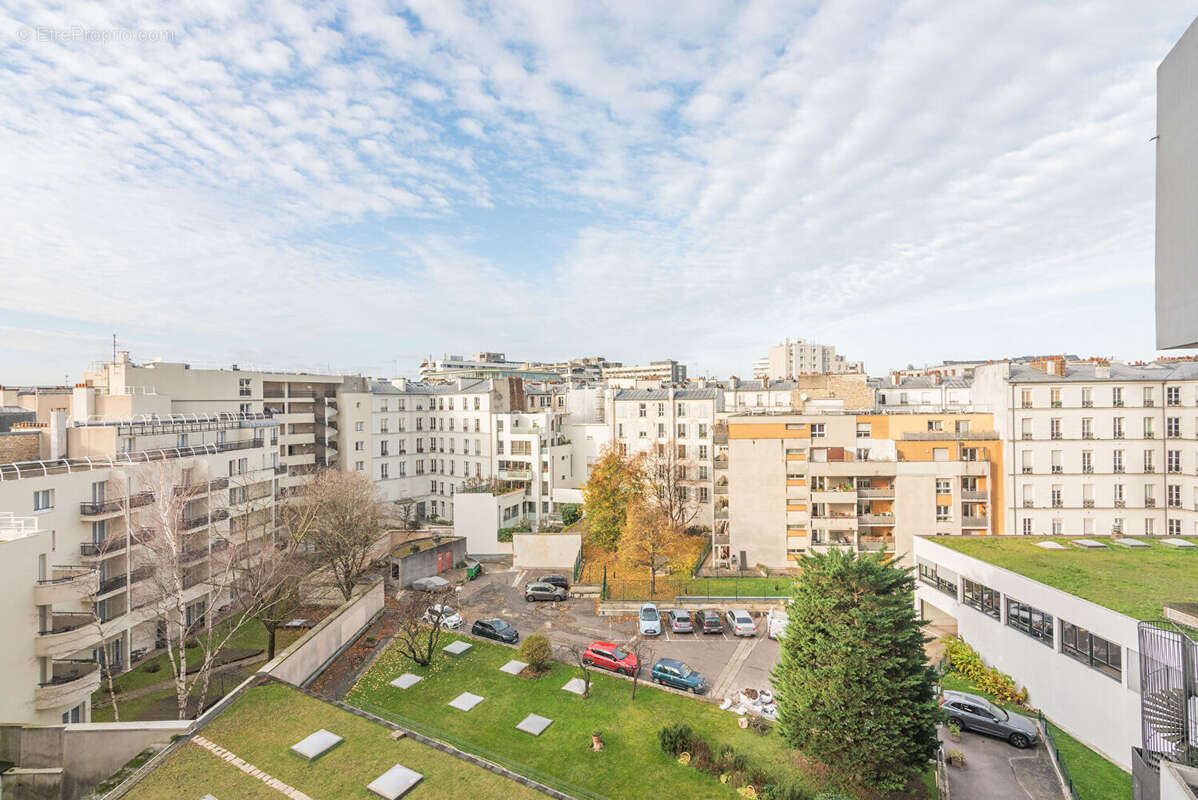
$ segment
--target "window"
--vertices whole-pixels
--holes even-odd
[[[677,428],[677,438],[686,438],[686,425],[683,423],[678,423]]]
[[[954,430],[957,435],[963,435],[970,432],[970,421],[966,420],[957,420],[954,424]]]
[[[951,494],[951,479],[938,479],[936,481],[936,494]]]
[[[1179,417],[1169,417],[1166,421],[1166,436],[1175,438],[1181,436],[1181,421]]]
[[[1053,633],[1054,621],[1052,616],[1038,609],[1007,597],[1007,625],[1018,630],[1050,647],[1053,645]]]
[[[1180,387],[1166,387],[1166,404],[1169,406],[1177,406],[1181,405],[1180,394]]]
[[[930,432],[938,432],[943,430],[943,424],[942,420],[927,420],[927,430]]]
[[[247,397],[252,395],[251,383],[251,379],[247,378],[239,378],[239,396]]]
[[[386,418],[381,418],[379,431],[383,433],[389,432],[389,420]]]
[[[1093,473],[1093,451],[1087,450],[1082,452],[1082,472],[1086,474]]]
[[[355,423],[355,432],[364,432],[364,421],[359,421]]]
[[[945,505],[936,505],[936,521],[940,522],[951,521],[951,506]]]
[[[1029,450],[1023,450],[1021,453],[1021,470],[1023,474],[1029,474],[1034,472],[1034,468],[1033,451]]]
[[[1032,519],[1028,518],[1024,518],[1022,522],[1022,533],[1025,535],[1031,535],[1033,531]]]
[[[825,438],[826,435],[825,430],[825,423],[814,423],[810,425],[812,439],[821,438]]]
[[[871,423],[857,423],[856,428],[856,434],[858,438],[871,438]]]
[[[380,456],[389,456],[389,442],[386,440],[382,440],[380,443]]]
[[[935,588],[944,593],[956,598],[958,577],[955,573],[931,562],[920,561],[918,565],[918,572],[919,580]]]
[[[686,405],[683,403],[678,403],[676,406],[676,415],[680,417],[686,416]]]
[[[638,416],[643,418],[647,416],[647,404],[643,403],[638,403]]]
[[[54,489],[43,489],[34,492],[33,507],[34,512],[48,510],[54,507]]]
[[[1112,387],[1112,405],[1115,407],[1124,407],[1123,387]]]
[[[1063,533],[1063,521],[1059,518],[1055,518],[1051,520],[1051,534],[1059,536]]]
[[[970,447],[961,448],[960,455],[960,461],[975,462],[980,460],[981,451],[977,448]]]
[[[1167,486],[1167,506],[1174,508],[1179,508],[1182,506],[1181,493],[1181,486],[1176,484],[1171,484]]]
[[[1144,506],[1147,508],[1155,508],[1156,502],[1154,488],[1155,488],[1153,484],[1148,484],[1144,486]]]
[[[1062,407],[1061,394],[1060,388],[1052,388],[1050,391],[1050,403],[1051,407],[1056,408]]]
[[[1050,458],[1051,462],[1050,466],[1052,474],[1059,474],[1063,473],[1063,465],[1062,463],[1063,451],[1059,450],[1054,450],[1050,452]]]
[[[1061,620],[1061,652],[1117,680],[1121,680],[1122,667],[1121,648],[1118,644],[1097,636],[1085,629]]]
[[[1082,439],[1093,439],[1093,418],[1083,418],[1081,427],[1082,431]]]
[[[1118,439],[1124,438],[1124,417],[1113,417],[1112,432],[1113,438]]]
[[[1089,408],[1093,406],[1092,387],[1082,387],[1082,407]]]
[[[666,416],[666,403],[658,403],[656,409],[657,416]]]
[[[1167,470],[1171,473],[1181,473],[1181,450],[1169,450],[1167,453]]]
[[[1154,438],[1154,419],[1151,417],[1145,417],[1143,421],[1143,434],[1145,439],[1150,439]]]
[[[1062,491],[1062,486],[1058,484],[1054,484],[1051,488],[1051,505],[1055,508],[1059,508],[1063,506]]]
[[[1182,535],[1182,527],[1181,520],[1172,518],[1167,521],[1167,533],[1171,536],[1178,536]]]
[[[1155,536],[1155,519],[1150,517],[1144,520],[1144,536]]]
[[[1062,438],[1061,427],[1061,418],[1050,418],[1050,439],[1058,440]]]
[[[1153,387],[1143,387],[1143,405],[1146,407],[1153,407],[1155,404]]]
[[[364,461],[355,461],[355,471],[364,471]]]
[[[1001,619],[1001,613],[998,592],[979,583],[966,579],[963,581],[964,593],[964,603],[969,606],[996,619]]]
[[[657,438],[662,439],[666,438],[666,428],[665,423],[658,423],[657,428]]]
[[[1112,456],[1112,471],[1115,473],[1122,473],[1125,471],[1123,455],[1124,457],[1124,450],[1114,450]]]
[[[1021,390],[1021,408],[1032,408],[1032,394],[1030,389],[1025,388]]]
[[[1154,462],[1154,451],[1150,449],[1146,449],[1144,452],[1144,473],[1151,473],[1155,471]]]

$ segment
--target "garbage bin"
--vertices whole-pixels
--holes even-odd
[[[482,566],[480,562],[474,561],[469,561],[467,564],[467,570],[466,574],[467,580],[472,580],[479,576],[482,572]]]

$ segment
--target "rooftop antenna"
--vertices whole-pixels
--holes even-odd
[[[113,361],[115,365],[117,358],[117,338],[115,332],[112,337],[113,347]]]

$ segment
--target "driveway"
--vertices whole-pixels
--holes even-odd
[[[523,596],[523,586],[539,574],[549,574],[554,570],[520,571],[500,571],[488,564],[488,570],[479,578],[464,585],[459,596],[459,606],[467,628],[476,618],[498,616],[509,622],[524,637],[532,633],[543,633],[556,645],[571,644],[585,645],[597,639],[623,645],[631,643],[638,635],[635,617],[598,616],[594,599],[572,599],[564,603],[527,603]],[[764,636],[764,619],[758,622],[758,636],[739,638],[727,634],[675,634],[666,632],[652,641],[653,658],[673,658],[683,661],[704,675],[712,687],[707,699],[718,701],[746,687],[769,687],[768,676],[778,658],[779,643]],[[658,605],[664,611],[668,606]]]
[[[944,726],[940,726],[940,736],[945,752],[956,748],[966,755],[965,767],[948,766],[947,770],[951,797],[963,800],[1066,800],[1044,742],[1021,751],[999,739],[967,732],[960,733],[961,742],[951,742]]]

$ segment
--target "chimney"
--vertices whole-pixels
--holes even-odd
[[[1101,360],[1096,363],[1095,370],[1095,379],[1109,379],[1111,376],[1110,361]]]
[[[56,459],[65,458],[67,451],[67,441],[66,412],[61,410],[53,410],[50,415],[49,438],[49,459]]]
[[[84,422],[90,419],[95,413],[95,389],[84,383],[75,384],[72,399],[72,417],[76,420]]]

